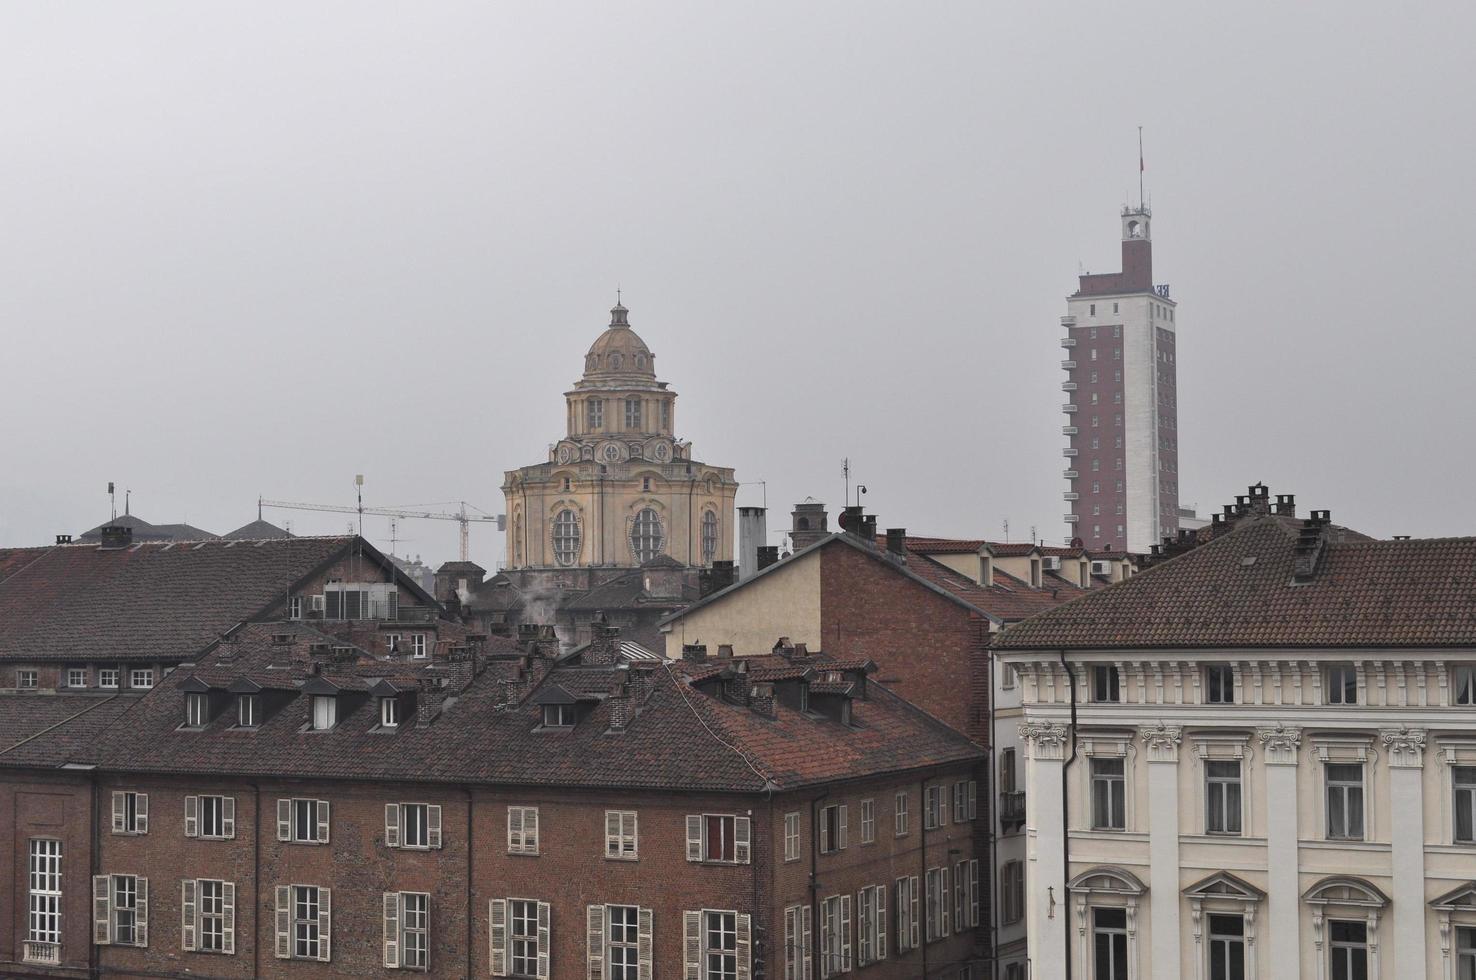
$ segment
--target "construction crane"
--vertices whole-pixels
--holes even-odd
[[[446,512],[340,505],[320,504],[273,500],[259,498],[259,511],[264,508],[386,516],[394,518],[448,520],[460,522],[460,560],[469,561],[469,527],[471,522],[486,522],[496,524],[499,530],[505,529],[505,516],[468,512],[469,505],[464,501],[447,503],[459,503],[459,510],[455,512]]]

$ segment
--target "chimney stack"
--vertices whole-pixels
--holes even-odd
[[[900,557],[905,557],[906,551],[905,543],[907,531],[903,528],[889,528],[886,532],[886,545],[888,551]]]
[[[582,657],[582,662],[587,666],[613,666],[619,662],[619,646],[620,628],[607,624],[602,613],[591,626],[591,640]]]
[[[748,701],[750,707],[756,714],[771,719],[776,716],[776,704],[774,687],[773,683],[756,683],[751,688]]]
[[[778,562],[779,558],[779,550],[778,546],[760,546],[757,550],[757,570],[760,571]]]
[[[70,544],[72,541],[72,535],[68,534],[57,534],[55,542],[58,545]]]
[[[875,546],[877,534],[877,521],[875,515],[864,515],[861,520],[861,524],[859,532],[860,536],[869,544]]]
[[[684,644],[682,648],[682,660],[689,662],[704,662],[707,658],[707,648],[705,644]]]
[[[766,544],[766,509],[762,507],[739,507],[738,512],[739,552],[738,581],[744,581],[754,574],[760,569],[758,552]]]
[[[119,525],[109,525],[102,528],[100,532],[100,550],[115,550],[125,548],[131,545],[133,532],[131,527]]]
[[[699,597],[703,598],[729,587],[734,584],[735,570],[733,561],[714,561],[710,569],[704,569],[699,572]]]
[[[828,536],[828,516],[824,504],[816,501],[809,500],[795,505],[792,516],[791,543],[796,552]]]

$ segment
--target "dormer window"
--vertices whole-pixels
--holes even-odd
[[[398,728],[400,721],[400,713],[398,700],[394,697],[380,697],[379,701],[380,707],[380,725],[385,728]]]
[[[191,692],[186,694],[186,716],[185,727],[198,729],[204,727],[208,719],[208,694]]]
[[[238,697],[238,727],[247,728],[255,728],[260,725],[261,715],[260,696],[255,694],[243,694]]]
[[[576,721],[575,704],[544,704],[543,709],[543,728],[570,728],[574,726]]]
[[[310,730],[319,731],[325,731],[333,729],[336,725],[337,717],[337,697],[330,695],[312,695],[311,701]]]

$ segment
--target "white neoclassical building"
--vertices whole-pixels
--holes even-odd
[[[1332,524],[1326,511],[1298,520],[1290,496],[1276,501],[1259,485],[1203,533],[1204,542],[1122,583],[1006,629],[995,643],[1020,684],[1027,806],[1026,915],[1032,980],[1243,980],[1476,979],[1476,539],[1372,540]]]

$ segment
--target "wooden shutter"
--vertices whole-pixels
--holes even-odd
[[[198,941],[198,916],[197,912],[198,890],[198,882],[194,879],[184,879],[181,883],[181,948],[185,951],[193,951],[197,949]]]
[[[539,901],[537,905],[537,926],[538,948],[536,971],[538,980],[549,980],[550,974],[551,908],[549,903]]]
[[[514,853],[523,849],[523,809],[519,807],[508,807],[508,851]]]
[[[735,862],[741,864],[749,864],[751,859],[751,822],[749,817],[740,816],[735,818]]]
[[[385,846],[391,848],[396,848],[400,846],[400,806],[396,804],[386,804],[384,809],[385,817]]]
[[[222,882],[222,951],[226,954],[235,954],[235,886],[233,882]]]
[[[683,944],[684,980],[701,980],[702,950],[701,924],[702,913],[698,911],[683,911],[683,920],[684,940]],[[693,817],[688,817],[690,839],[690,824]]]
[[[281,959],[291,958],[291,944],[290,939],[292,890],[292,886],[277,886],[275,898],[275,957]]]
[[[319,930],[319,960],[326,962],[331,960],[331,928],[332,918],[331,889],[325,888],[318,888],[319,906],[318,920]],[[326,805],[320,801],[320,807]]]
[[[654,914],[652,909],[643,907],[638,910],[638,938],[637,945],[638,967],[638,980],[653,980],[654,962],[653,928]]]
[[[524,848],[531,853],[538,853],[540,849],[539,832],[539,810],[535,808],[525,808],[523,824],[524,834]]]
[[[952,787],[953,809],[954,812],[953,817],[954,822],[963,822],[965,818],[964,785],[962,782],[955,782]]]
[[[235,798],[232,796],[222,797],[222,833],[224,838],[232,840],[235,836]]]
[[[144,877],[136,877],[135,882],[136,891],[135,932],[135,944],[142,947],[148,945],[149,897],[148,879]]]
[[[819,823],[819,849],[822,854],[829,853],[832,847],[828,815],[826,811],[831,808],[822,808]]]
[[[605,814],[606,857],[621,857],[621,815],[619,811],[607,810]]]
[[[137,793],[135,797],[136,834],[148,834],[148,793]]]
[[[112,939],[111,920],[111,880],[109,875],[93,876],[93,903],[94,943],[100,945],[110,944]]]
[[[887,889],[883,884],[873,888],[873,901],[874,905],[872,926],[874,938],[874,957],[877,962],[886,959],[887,953]]]
[[[909,932],[909,948],[916,949],[920,945],[921,931],[921,923],[919,913],[920,880],[918,876],[911,876],[906,879],[908,884]]]
[[[605,945],[605,906],[593,904],[587,906],[587,980],[604,980]],[[614,811],[607,811],[607,822],[609,814]]]
[[[969,780],[967,784],[967,819],[971,821],[977,819],[977,781],[973,780]]]
[[[199,798],[195,796],[185,796],[185,805],[184,830],[186,838],[194,838],[198,836],[199,813]]]
[[[126,797],[124,792],[113,792],[111,796],[112,800],[112,830],[114,834],[121,834],[126,832]]]
[[[292,801],[288,799],[278,799],[277,804],[277,840],[282,841],[290,841],[292,837]]]
[[[784,916],[784,954],[785,963],[784,976],[785,980],[800,980],[795,975],[794,964],[798,954],[797,915],[798,907],[790,907],[785,909]]]
[[[812,980],[813,969],[812,930],[812,917],[809,906],[802,906],[799,912],[800,919],[803,962],[803,980]]]
[[[322,800],[315,801],[317,838],[318,843],[328,843],[330,839],[330,805],[328,801]]]
[[[846,849],[848,845],[848,805],[842,803],[838,809],[838,834],[837,849]]]
[[[978,927],[980,923],[979,892],[979,863],[977,859],[972,859],[969,863],[969,923],[971,927]]]
[[[433,849],[440,849],[442,845],[442,807],[438,805],[428,805],[427,810],[427,836],[428,846]]]
[[[398,968],[400,964],[400,941],[401,897],[399,892],[385,892],[383,896],[383,965],[388,968]]]
[[[686,815],[686,859],[690,862],[702,862],[704,855],[703,839],[704,833],[704,823],[702,815]]]
[[[751,980],[752,974],[752,932],[750,915],[740,913],[735,916],[735,941],[737,968],[736,975],[738,980]]]
[[[850,972],[852,968],[852,898],[848,893],[840,896],[840,920],[839,924],[840,932],[841,969],[842,973]]]
[[[621,819],[621,825],[622,847],[621,856],[625,856],[627,841],[629,854],[633,859],[638,853],[638,813],[634,811],[623,812]]]
[[[491,975],[495,977],[506,977],[508,972],[507,953],[507,901],[503,899],[490,899],[489,904],[489,961]]]
[[[950,899],[949,870],[946,864],[937,870],[940,877],[940,912],[939,937],[945,937],[950,934],[950,918],[949,905]]]

